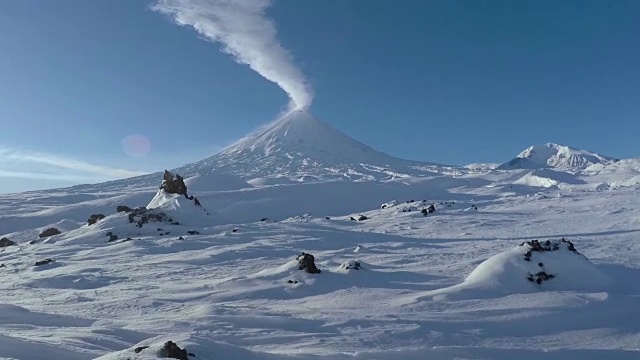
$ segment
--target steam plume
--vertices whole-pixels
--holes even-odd
[[[266,9],[272,4],[272,0],[160,0],[151,8],[155,11],[168,15],[180,26],[191,26],[206,39],[223,44],[223,51],[233,56],[236,62],[247,65],[266,79],[275,83],[285,91],[290,97],[290,110],[309,108],[313,95],[302,72],[293,63],[293,59],[290,53],[282,47],[278,41],[275,25],[265,14]]]

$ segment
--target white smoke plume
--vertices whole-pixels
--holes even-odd
[[[277,39],[277,32],[274,24],[265,14],[266,9],[272,4],[272,0],[160,0],[150,8],[155,11],[168,15],[180,26],[192,27],[206,39],[223,44],[223,51],[233,56],[238,63],[245,64],[268,80],[275,83],[285,91],[290,97],[290,110],[296,109],[301,110],[309,107],[314,96],[303,74],[294,64],[292,55],[280,45]]]

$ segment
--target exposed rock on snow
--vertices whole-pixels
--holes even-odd
[[[187,191],[187,187],[182,176],[175,174],[175,175],[166,169],[163,175],[163,181],[160,188],[166,192],[170,194],[176,194],[181,195],[188,196]]]
[[[56,228],[52,228],[49,228],[43,231],[39,234],[39,238],[43,238],[52,236],[56,235],[61,234],[61,231]]]
[[[123,212],[127,213],[132,211],[133,209],[127,206],[123,205],[118,205],[116,209],[117,212]]]
[[[40,266],[48,264],[53,262],[55,261],[47,257],[47,259],[40,261],[35,262],[34,266]]]
[[[93,214],[88,218],[87,223],[88,226],[95,224],[100,220],[104,219],[106,215],[102,214]]]
[[[295,259],[298,261],[299,265],[298,269],[306,271],[307,273],[314,274],[321,273],[321,270],[316,267],[315,263],[315,259],[313,255],[304,252]]]
[[[465,279],[462,283],[449,287],[424,293],[424,297],[435,297],[466,293],[472,298],[479,291],[490,291],[502,293],[518,293],[535,291],[541,288],[537,285],[544,283],[543,289],[562,291],[578,290],[601,291],[609,284],[609,279],[593,264],[584,256],[578,252],[573,244],[565,239],[551,241],[539,242],[535,240],[523,243],[516,247],[491,257],[476,267]]]
[[[5,247],[12,246],[16,245],[16,243],[5,237],[0,239],[0,248]]]

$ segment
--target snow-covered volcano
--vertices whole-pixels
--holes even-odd
[[[247,179],[267,177],[285,176],[291,179],[324,179],[370,180],[391,177],[419,171],[415,168],[428,169],[438,167],[433,164],[398,159],[373,149],[341,132],[330,125],[315,118],[307,111],[293,111],[271,124],[239,141],[218,154],[206,159],[175,169],[177,173],[189,175],[197,173],[204,174],[215,172],[235,175]]]
[[[532,146],[524,150],[513,159],[499,166],[498,169],[504,170],[515,169],[535,169],[551,167],[562,170],[574,171],[583,170],[592,165],[597,164],[607,165],[618,161],[611,157],[605,156],[585,150],[582,150],[552,143],[548,143],[540,146]]]

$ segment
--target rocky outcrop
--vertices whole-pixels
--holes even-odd
[[[60,230],[57,229],[52,227],[45,230],[39,234],[39,238],[43,238],[52,236],[56,235],[61,234]]]
[[[48,264],[54,262],[54,260],[48,258],[44,260],[35,262],[34,266],[40,266]]]
[[[159,354],[159,356],[165,358],[169,358],[181,360],[189,360],[189,353],[187,353],[186,349],[182,349],[175,343],[171,341],[167,341],[164,345]]]
[[[92,225],[105,218],[105,215],[101,214],[93,214],[88,218],[87,223],[89,226]]]
[[[125,205],[118,205],[116,209],[117,212],[123,212],[127,213],[132,211],[133,209]]]
[[[179,225],[179,223],[173,220],[173,219],[163,212],[159,212],[152,209],[141,208],[137,208],[128,213],[128,217],[129,223],[135,223],[137,227],[142,228],[144,224],[152,222],[160,222],[167,223],[173,225]]]
[[[0,240],[0,248],[5,247],[12,246],[16,245],[16,243],[5,237],[1,239]]]
[[[296,258],[298,260],[299,266],[299,270],[303,270],[311,274],[316,274],[321,273],[321,270],[316,267],[315,263],[315,259],[313,255],[309,254],[303,252],[303,253]]]
[[[167,170],[165,170],[163,177],[163,181],[160,187],[162,189],[166,192],[172,194],[176,194],[183,195],[188,198],[187,187],[184,182],[184,178],[176,173],[175,175]]]

